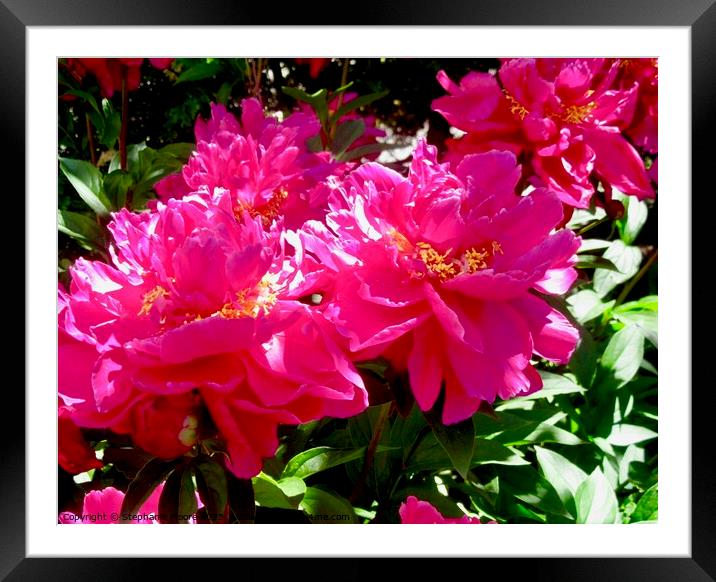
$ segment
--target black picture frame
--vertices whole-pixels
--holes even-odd
[[[95,25],[213,25],[318,24],[322,14],[326,25],[444,25],[679,26],[691,28],[692,127],[692,192],[698,192],[698,212],[692,214],[692,273],[702,264],[708,251],[708,202],[713,194],[713,163],[714,107],[716,103],[716,0],[554,0],[539,2],[521,0],[456,1],[438,4],[420,0],[351,4],[348,16],[341,16],[336,3],[310,1],[310,11],[303,2],[268,12],[265,4],[221,0],[207,1],[191,0],[125,0],[121,2],[106,0],[0,0],[0,78],[4,83],[0,92],[5,168],[24,168],[25,148],[25,39],[28,26]],[[283,570],[292,578],[338,576],[344,579],[363,579],[388,566],[378,558],[351,558],[308,566],[295,559],[269,560],[242,558],[241,563],[201,559],[196,560],[117,558],[25,558],[25,457],[24,394],[6,384],[0,491],[0,576],[8,580],[132,580],[157,575],[186,580],[218,573],[226,565],[234,577],[245,579],[273,577]],[[493,575],[502,578],[522,574],[535,580],[595,582],[600,580],[703,581],[716,579],[716,486],[711,439],[710,382],[692,383],[692,550],[690,558],[490,558],[477,562],[460,559],[436,563],[443,577],[463,568],[482,578]],[[695,328],[692,332],[692,364],[707,361],[709,342],[698,342]],[[424,560],[405,560],[399,566],[405,576],[427,576]],[[692,306],[709,305],[704,289],[692,284]],[[16,170],[16,191],[25,191],[24,174]],[[8,267],[24,273],[26,267],[10,257]],[[669,386],[664,389],[683,390],[686,398],[688,386]],[[7,424],[10,415],[17,424],[11,430]]]

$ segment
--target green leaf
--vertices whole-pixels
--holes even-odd
[[[175,84],[206,79],[215,76],[219,71],[221,67],[221,59],[205,59],[189,67],[180,74]]]
[[[654,521],[658,519],[658,485],[655,484],[644,492],[630,518],[630,523],[649,521]]]
[[[128,192],[132,187],[134,183],[132,176],[120,169],[110,172],[104,179],[104,189],[106,194],[113,204],[115,208],[121,208],[125,206]]]
[[[342,156],[355,141],[364,134],[366,128],[365,123],[361,118],[356,120],[350,120],[342,123],[337,126],[334,138],[332,144],[332,152],[337,160],[342,161]]]
[[[218,522],[222,521],[228,501],[227,481],[225,472],[221,465],[209,458],[203,458],[194,465],[197,484],[197,488],[200,498],[206,509],[209,521],[212,522]]]
[[[427,471],[433,471],[450,468],[454,466],[444,447],[439,443],[434,433],[430,431],[422,440],[411,456],[406,467],[407,472]],[[476,438],[473,447],[473,455],[470,461],[470,467],[489,464],[502,465],[528,465],[529,463],[515,451],[491,439]]]
[[[648,209],[646,203],[633,196],[628,196],[624,195],[616,199],[620,199],[625,209],[625,215],[620,219],[616,221],[617,228],[619,232],[621,240],[628,245],[633,243],[646,222],[648,215]]]
[[[503,465],[529,465],[528,461],[514,450],[491,439],[475,438],[473,455],[471,461],[471,467],[490,464]]]
[[[497,470],[501,476],[500,483],[500,494],[514,497],[547,513],[568,517],[569,515],[554,487],[531,466],[515,467],[500,466]]]
[[[647,441],[656,438],[659,434],[645,427],[631,424],[618,424],[613,427],[611,432],[607,439],[610,444],[616,446],[627,446]]]
[[[188,160],[195,147],[194,143],[182,142],[169,144],[157,150],[161,154],[165,154],[177,159],[184,163]]]
[[[94,96],[87,92],[77,89],[71,89],[67,91],[62,95],[71,95],[79,97],[89,104],[92,108],[92,109],[98,113],[100,112],[97,102]]]
[[[567,394],[583,394],[587,390],[568,377],[562,374],[557,374],[540,370],[539,373],[542,378],[543,384],[542,389],[527,396],[520,398],[524,400],[529,399],[538,399],[546,397]]]
[[[176,461],[167,461],[157,458],[153,458],[146,463],[137,473],[135,477],[129,485],[121,507],[121,513],[133,515],[136,514],[157,486],[159,486],[175,468],[177,464]],[[132,523],[128,520],[120,520],[120,523]]]
[[[197,509],[197,503],[191,468],[187,466],[182,469],[178,469],[172,472],[167,479],[161,494],[159,502],[160,523],[188,523],[190,519],[196,515]]]
[[[584,269],[589,268],[598,269],[602,269],[619,272],[619,269],[608,259],[595,255],[580,254],[574,267]]]
[[[572,295],[566,299],[570,311],[579,323],[583,324],[601,315],[615,304],[615,299],[605,303],[600,296],[592,290],[588,289],[584,289]]]
[[[378,143],[373,143],[357,147],[345,152],[341,157],[341,160],[345,162],[355,160],[372,154],[399,148],[404,147],[402,144]]]
[[[299,507],[313,523],[341,524],[358,523],[352,505],[344,498],[333,492],[316,487],[308,487]]]
[[[98,125],[99,135],[99,142],[107,148],[113,148],[118,138],[121,128],[121,117],[120,113],[114,110],[111,101],[105,98],[102,102],[103,123],[101,129]]]
[[[603,269],[599,269],[595,272],[593,282],[593,288],[601,297],[605,297],[608,293],[618,285],[628,280],[638,272],[640,264],[642,260],[642,253],[638,247],[626,245],[623,241],[618,240],[613,242],[607,250],[603,253],[603,258],[612,262],[618,270],[618,272],[611,271]]]
[[[231,93],[234,83],[230,82],[224,82],[215,94],[216,100],[219,103],[226,105]]]
[[[654,346],[658,348],[658,314],[653,311],[642,310],[644,311],[638,311],[614,312],[613,317],[618,321],[627,325],[635,325],[640,329],[645,338],[649,340]]]
[[[281,91],[297,100],[305,102],[311,105],[316,112],[322,127],[325,129],[327,125],[328,117],[327,90],[324,88],[312,94],[309,94],[297,88],[291,87],[283,86]]]
[[[73,186],[80,196],[95,213],[101,216],[108,216],[111,206],[102,189],[102,176],[98,168],[90,163],[85,161],[66,158],[59,158],[60,169]]]
[[[104,237],[103,232],[96,221],[84,214],[65,210],[58,210],[57,214],[58,230],[75,239],[91,250],[102,247]]]
[[[551,450],[535,446],[535,450],[538,462],[541,471],[546,480],[553,486],[566,508],[572,515],[576,517],[576,507],[574,499],[577,490],[582,482],[586,480],[588,476],[585,472],[563,456]]]
[[[475,430],[472,418],[466,420],[452,425],[443,425],[441,421],[434,421],[431,416],[425,415],[437,440],[446,452],[454,467],[464,480],[467,476],[467,473],[470,467],[474,449],[475,441]]]
[[[288,477],[277,481],[265,473],[261,473],[252,479],[256,502],[261,506],[265,507],[287,509],[298,509],[307,489],[303,480],[295,477]]]
[[[596,375],[598,355],[597,345],[591,333],[582,326],[579,330],[579,343],[570,360],[569,364],[569,368],[575,375],[579,384],[588,389],[592,387]]]
[[[575,494],[575,498],[577,514],[577,523],[618,523],[618,504],[616,496],[609,482],[599,468],[596,468],[586,480],[581,483]]]
[[[622,485],[629,481],[630,466],[634,463],[644,463],[646,457],[644,448],[633,445],[629,445],[622,456],[619,462],[619,484]]]
[[[638,371],[644,356],[644,339],[639,326],[631,325],[620,329],[610,340],[601,359],[600,366],[607,374],[608,380],[613,381],[618,388],[630,381]]]
[[[384,97],[389,93],[388,89],[383,91],[360,96],[342,105],[333,115],[333,119],[339,120],[344,116],[349,113]]]
[[[578,253],[592,252],[591,251],[604,249],[610,246],[611,242],[606,240],[598,239],[584,238],[581,242]]]
[[[306,450],[293,457],[286,465],[282,473],[282,478],[289,477],[305,478],[316,473],[356,460],[361,459],[365,456],[366,450],[366,446],[358,449],[346,450],[336,449],[329,447],[323,446]],[[392,450],[393,447],[378,446],[375,451],[376,456],[388,450]]]

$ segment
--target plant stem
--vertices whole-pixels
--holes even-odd
[[[350,58],[345,58],[343,61],[343,65],[341,79],[339,87],[344,87],[347,83],[348,73],[350,62]],[[337,118],[330,123],[330,143],[332,144],[335,134],[337,126],[339,120]],[[345,92],[341,92],[338,96],[335,110],[336,112],[342,107]]]
[[[626,298],[633,288],[646,273],[657,259],[658,255],[658,249],[654,248],[651,252],[646,262],[638,272],[627,284],[623,289],[617,298],[614,307],[619,306]]]
[[[428,426],[424,426],[418,434],[415,439],[403,461],[402,469],[393,485],[389,494],[388,499],[392,499],[398,486],[401,481],[410,459],[426,435],[431,432],[431,428]]]
[[[352,504],[359,498],[365,487],[366,482],[372,468],[375,454],[383,432],[388,420],[394,409],[394,403],[392,402],[382,412],[375,426],[373,434],[366,450],[363,467],[359,478],[356,483],[350,496],[349,500]]]
[[[610,219],[606,216],[602,218],[594,221],[586,225],[579,230],[578,230],[576,234],[581,236],[581,235],[598,226]]]
[[[89,113],[85,113],[86,127],[87,136],[88,142],[88,146],[90,151],[90,155],[91,163],[96,166],[97,162],[96,154],[95,149],[95,145]]]
[[[253,89],[254,96],[260,100],[261,86],[262,77],[263,71],[263,59],[259,58],[257,61],[255,73],[255,78],[254,91]]]
[[[120,149],[120,167],[123,171],[127,171],[127,140],[128,118],[128,98],[127,77],[128,75],[126,66],[122,66],[122,79],[121,92],[122,104],[121,125],[119,145]]]

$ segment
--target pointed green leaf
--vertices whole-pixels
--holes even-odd
[[[291,459],[287,464],[282,473],[282,478],[291,477],[305,478],[316,473],[356,460],[361,459],[365,456],[366,451],[366,447],[362,447],[358,449],[347,450],[335,449],[330,447],[322,446],[303,451]],[[378,455],[394,448],[393,447],[377,446],[375,454]]]
[[[470,468],[472,458],[475,444],[475,430],[472,418],[466,420],[452,425],[443,425],[440,421],[432,423],[430,417],[426,417],[436,438],[447,454],[458,473],[465,479]]]
[[[603,255],[604,259],[611,261],[618,270],[618,272],[601,269],[595,271],[593,282],[593,288],[601,297],[605,297],[608,293],[618,285],[627,281],[637,273],[642,260],[642,253],[638,247],[626,245],[623,241],[618,240],[613,242]]]
[[[300,504],[300,508],[313,523],[324,524],[343,524],[356,523],[357,521],[352,505],[345,499],[336,493],[316,487],[308,487],[304,496]]]
[[[305,494],[306,490],[306,486],[303,480],[295,477],[287,477],[277,481],[265,473],[261,473],[252,479],[256,502],[261,506],[265,507],[285,509],[297,509]]]
[[[546,480],[552,484],[560,498],[569,512],[576,517],[576,508],[574,497],[578,488],[584,480],[588,478],[586,473],[563,456],[551,450],[536,446],[535,450],[540,469]]]
[[[102,176],[98,168],[90,163],[85,161],[66,158],[59,158],[60,168],[63,173],[73,186],[80,196],[95,213],[101,216],[108,216],[111,206],[102,189]]]
[[[342,156],[355,141],[364,134],[366,128],[365,123],[361,118],[356,120],[350,120],[342,123],[337,126],[332,145],[332,151],[336,159],[342,160]]]
[[[176,461],[167,461],[157,458],[153,458],[146,463],[137,473],[135,477],[129,485],[121,507],[121,514],[136,514],[154,490],[158,486],[164,481],[177,465]],[[131,521],[121,519],[120,523],[131,523]]]
[[[658,519],[658,485],[655,484],[644,492],[630,518],[630,523],[649,521],[654,521]]]
[[[644,338],[639,327],[635,325],[629,325],[616,332],[607,345],[601,359],[600,366],[607,374],[609,380],[613,380],[617,388],[629,382],[637,373],[644,357]]]
[[[390,92],[387,90],[382,91],[360,96],[344,104],[334,113],[333,117],[335,120],[339,120],[344,116],[349,113],[384,97]]]
[[[609,482],[598,467],[578,488],[575,494],[575,498],[577,514],[577,523],[594,523],[605,524],[618,523],[618,504],[616,496]]]
[[[223,516],[228,502],[228,495],[226,474],[223,468],[216,462],[208,458],[203,458],[194,465],[197,484],[197,489],[202,502],[206,508],[209,520],[210,522],[221,521],[221,516]]]
[[[57,214],[58,230],[86,245],[91,249],[95,249],[101,247],[103,242],[103,232],[95,220],[84,214],[65,210],[58,210]]]

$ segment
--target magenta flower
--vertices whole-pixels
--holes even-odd
[[[259,217],[252,219],[247,210],[237,219],[231,192],[217,188],[212,196],[194,195],[157,204],[155,212],[134,214],[124,210],[116,214],[109,227],[114,239],[111,265],[79,259],[71,270],[72,282],[69,295],[60,290],[59,393],[72,399],[72,419],[80,426],[108,427],[117,432],[131,434],[139,446],[158,456],[173,457],[189,449],[211,427],[201,424],[204,410],[224,440],[230,459],[227,467],[242,479],[259,473],[263,458],[273,455],[278,445],[277,424],[298,424],[326,416],[347,417],[362,411],[368,403],[362,380],[334,340],[334,333],[318,311],[298,301],[295,292],[303,278],[299,257],[285,258],[282,249],[286,242],[276,229],[266,230]]]
[[[58,519],[58,523],[81,524],[116,524],[122,522],[121,508],[125,494],[112,486],[101,490],[94,490],[85,495],[81,514],[77,515],[70,511],[60,512]],[[159,523],[157,518],[159,501],[164,484],[160,484],[150,495],[141,507],[136,516],[126,520],[127,522],[145,524],[154,524]]]
[[[455,127],[468,133],[460,139],[447,141],[448,151],[445,159],[456,163],[467,154],[495,149],[511,151],[525,161],[526,177],[537,186],[545,186],[554,191],[567,206],[587,208],[594,190],[593,178],[599,178],[607,189],[614,187],[625,193],[644,198],[653,198],[654,194],[641,157],[622,133],[634,116],[638,84],[614,89],[620,61],[611,59],[510,59],[502,64],[496,77],[486,73],[470,72],[457,85],[441,70],[437,79],[450,95],[433,100],[433,109],[439,112]]]
[[[620,59],[620,71],[618,81],[621,87],[627,89],[636,86],[638,95],[632,120],[624,130],[636,146],[651,154],[658,154],[658,59],[636,58],[634,59]]]
[[[443,421],[448,425],[470,417],[482,403],[527,394],[541,388],[541,378],[530,362],[533,352],[556,362],[567,363],[579,336],[564,316],[535,293],[560,294],[567,291],[577,276],[572,266],[580,241],[569,231],[551,232],[563,217],[562,205],[556,195],[541,188],[522,198],[513,193],[521,172],[512,153],[498,152],[467,156],[452,174],[446,164],[437,164],[435,148],[419,142],[407,178],[376,163],[366,164],[349,175],[343,189],[337,191],[326,221],[331,230],[309,223],[315,230],[301,232],[309,252],[338,274],[326,296],[325,312],[348,339],[356,360],[383,355],[409,373],[412,390],[422,411],[433,407],[444,385]]]
[[[127,74],[127,90],[132,91],[138,89],[141,81],[141,68],[144,58],[69,58],[67,62],[68,71],[80,82],[89,72],[94,76],[104,97],[111,98],[116,91],[121,91],[123,73]],[[153,67],[162,70],[168,68],[174,59],[169,58],[148,59]]]
[[[479,524],[482,522],[478,518],[465,515],[459,518],[445,518],[433,505],[426,501],[420,500],[414,496],[410,496],[400,505],[399,512],[402,524],[447,524],[451,523],[464,524]],[[493,521],[491,523],[497,523]]]
[[[342,173],[349,167],[330,160],[327,152],[309,152],[305,141],[319,132],[320,125],[315,115],[298,112],[292,114],[282,122],[272,117],[266,117],[258,100],[253,98],[243,100],[240,122],[221,105],[211,104],[211,119],[205,121],[198,117],[195,127],[196,148],[180,175],[169,176],[156,184],[155,189],[160,199],[179,198],[191,192],[198,192],[208,197],[212,196],[216,187],[230,190],[235,211],[239,216],[246,210],[252,216],[260,216],[265,226],[270,226],[276,218],[283,218],[285,227],[296,228],[309,219],[321,219],[326,212],[326,201],[331,189],[326,182],[329,176]]]

